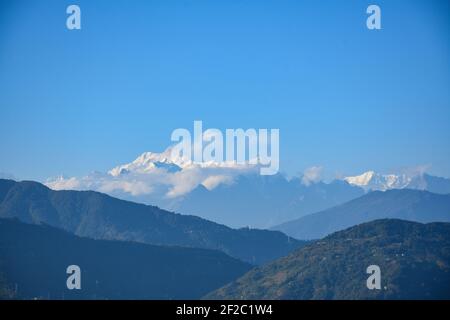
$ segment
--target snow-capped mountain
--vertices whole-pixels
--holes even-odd
[[[231,226],[238,227],[248,226],[265,228],[343,203],[358,197],[371,190],[382,190],[410,188],[430,191],[436,193],[450,193],[450,180],[423,174],[382,174],[371,171],[355,176],[349,176],[341,180],[322,182],[320,174],[321,167],[316,166],[305,170],[303,175],[291,178],[279,174],[272,176],[260,176],[257,166],[244,166],[233,163],[193,163],[190,159],[174,156],[173,146],[160,153],[144,152],[131,162],[117,166],[106,172],[94,172],[85,176],[64,178],[48,179],[45,184],[55,190],[69,189],[76,190],[93,190],[103,192],[119,198],[158,206],[162,208],[195,215]]]
[[[185,157],[181,157],[173,154],[173,146],[168,148],[163,152],[159,153],[149,152],[143,152],[140,156],[130,163],[118,166],[110,170],[108,173],[112,176],[116,177],[123,174],[133,173],[140,174],[147,174],[159,169],[163,169],[172,173],[184,170],[197,168],[208,169],[215,169],[219,168],[235,170],[246,170],[256,168],[256,165],[242,164],[238,164],[232,161],[217,162],[211,161],[198,163],[194,163],[191,159]]]
[[[173,151],[175,146],[171,146],[161,153],[145,152],[131,162],[114,167],[106,173],[95,172],[83,177],[74,177],[66,178],[62,176],[48,180],[44,183],[49,187],[56,190],[66,189],[87,190],[95,190],[107,193],[120,198],[142,202],[161,205],[172,199],[185,195],[201,185],[210,191],[221,184],[229,184],[239,175],[256,171],[258,167],[254,165],[237,164],[233,162],[226,162],[220,163],[212,162],[195,163]]]
[[[370,190],[379,190],[383,191],[391,189],[401,189],[406,188],[414,178],[405,174],[380,174],[373,171],[368,171],[360,175],[345,177],[344,180],[350,184],[355,186],[359,186],[367,191]]]
[[[172,149],[168,148],[163,152],[161,153],[145,152],[133,161],[127,164],[117,166],[110,170],[108,173],[113,176],[116,177],[122,174],[127,174],[131,172],[144,174],[149,173],[157,169],[164,169],[170,172],[177,172],[188,166],[190,162],[185,159],[181,158],[176,158],[172,157]]]
[[[256,227],[268,227],[329,206],[335,205],[362,195],[364,192],[361,188],[352,186],[342,180],[331,184],[320,182],[318,167],[308,171],[304,176],[290,179],[280,174],[272,176],[260,176],[258,167],[254,165],[238,165],[234,163],[218,163],[210,162],[197,164],[175,156],[171,147],[160,153],[145,152],[131,162],[114,167],[106,173],[95,172],[83,177],[61,177],[47,180],[45,184],[55,190],[69,189],[76,190],[93,190],[103,192],[118,198],[159,206],[166,209],[200,216],[218,222],[237,227],[249,226]]]
[[[425,190],[442,194],[450,193],[450,181],[449,179],[432,176],[425,173],[416,173],[382,174],[371,171],[367,171],[360,175],[354,176],[349,176],[342,179],[352,185],[360,187],[367,191],[376,191],[374,190],[384,191],[394,189],[403,189],[405,188],[410,189]]]

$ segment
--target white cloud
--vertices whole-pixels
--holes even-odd
[[[56,190],[67,190],[80,189],[82,188],[82,184],[80,180],[79,179],[74,177],[70,178],[65,178],[62,176],[60,176],[54,179],[49,179],[45,184],[50,188]]]
[[[208,190],[211,190],[215,188],[219,185],[223,183],[224,184],[230,184],[234,181],[233,177],[224,175],[214,175],[206,178],[202,183]]]
[[[302,179],[302,183],[307,186],[311,184],[311,183],[315,183],[319,181],[320,181],[322,173],[323,167],[321,166],[313,166],[309,168],[308,168],[304,171]]]
[[[116,191],[120,191],[131,194],[133,196],[138,196],[152,193],[154,189],[153,186],[143,181],[139,181],[133,180],[135,181],[114,180],[116,181],[105,181],[98,189],[98,191],[106,193],[112,193]]]

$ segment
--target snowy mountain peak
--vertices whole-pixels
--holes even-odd
[[[165,170],[172,173],[180,171],[185,169],[196,168],[225,169],[237,170],[238,171],[258,168],[257,165],[245,164],[238,164],[234,161],[229,161],[219,162],[209,161],[198,163],[194,163],[191,159],[184,157],[177,157],[172,155],[173,146],[168,148],[163,153],[145,152],[143,153],[130,163],[117,166],[112,169],[107,173],[112,176],[117,177],[121,175],[132,173],[137,173],[142,174],[154,172],[156,170]]]
[[[345,177],[344,180],[350,184],[355,186],[359,186],[367,191],[370,190],[379,190],[383,191],[391,189],[399,189],[406,188],[410,184],[414,177],[406,174],[380,174],[373,171],[368,171],[360,175]]]
[[[144,152],[133,161],[127,164],[117,166],[110,170],[108,173],[113,176],[117,176],[130,173],[130,172],[137,173],[148,173],[159,169],[163,169],[169,172],[175,172],[179,171],[189,163],[185,159],[181,158],[173,159],[171,153],[173,148],[167,148],[163,153]]]
[[[373,171],[369,171],[357,176],[352,176],[344,178],[344,180],[348,182],[350,184],[358,186],[367,186],[372,179],[375,174],[375,172]]]

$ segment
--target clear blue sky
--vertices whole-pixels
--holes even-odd
[[[404,166],[431,164],[431,173],[450,177],[450,1],[365,1],[361,0],[299,1],[202,0],[120,1],[77,0],[71,1],[1,1],[0,5],[0,172],[10,173],[21,179],[42,179],[60,174],[83,175],[95,170],[105,171],[118,164],[128,162],[144,151],[162,151],[169,143],[172,130],[180,127],[191,128],[194,120],[203,120],[205,127],[228,128],[280,128],[281,170],[293,174],[313,165],[322,165],[328,173],[356,174],[369,169],[383,171]],[[382,12],[382,30],[372,32],[366,28],[366,7],[372,3],[380,5]],[[66,30],[66,6],[78,3],[82,12],[82,31]]]

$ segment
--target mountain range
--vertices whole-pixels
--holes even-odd
[[[230,257],[220,251],[172,246],[156,246],[131,242],[98,240],[77,237],[67,232],[45,225],[32,225],[23,223],[13,219],[0,219],[0,299],[198,299],[203,295],[235,279],[250,269],[250,265]],[[66,272],[69,265],[78,265],[81,270],[81,290],[69,290],[66,285],[66,281],[69,276]]]
[[[424,190],[440,194],[450,194],[450,179],[434,176],[424,173],[406,174],[408,173],[394,174],[381,174],[373,171],[369,171],[357,176],[345,177],[343,180],[354,186],[362,187],[366,191],[374,191],[378,190],[383,191],[394,189],[409,189]]]
[[[385,219],[362,224],[333,234],[299,249],[285,257],[260,267],[255,268],[231,283],[206,295],[204,299],[369,299],[450,299],[450,223],[436,223],[424,224],[392,219]],[[380,289],[369,290],[367,286],[368,273],[367,268],[374,265],[380,269]]]
[[[360,175],[344,177],[327,182],[321,181],[320,170],[305,170],[304,174],[289,178],[282,174],[270,176],[260,176],[257,167],[249,165],[237,165],[231,162],[219,163],[211,162],[196,164],[182,158],[173,156],[170,147],[161,153],[145,152],[129,163],[116,166],[106,173],[95,172],[83,177],[78,177],[49,179],[45,184],[55,190],[95,190],[121,199],[158,206],[163,209],[191,214],[236,228],[242,227],[267,228],[316,212],[341,204],[374,190],[409,189],[425,190],[435,193],[445,194],[450,193],[450,179],[437,177],[424,173],[422,169],[406,170],[395,173],[383,174],[369,171]]]
[[[442,195],[420,190],[400,189],[370,192],[350,201],[282,225],[283,230],[302,239],[322,239],[311,241],[299,241],[281,232],[246,228],[234,229],[193,216],[177,214],[152,206],[116,199],[102,193],[91,191],[54,191],[37,182],[4,180],[0,179],[0,299],[194,299],[202,297],[208,299],[450,299],[450,223],[443,222],[426,224],[395,219],[376,219],[390,217],[422,221],[450,221],[450,195]],[[65,285],[67,265],[78,264],[83,271],[83,291],[67,290]],[[376,265],[381,268],[382,290],[368,290],[366,286],[366,267]]]
[[[273,231],[245,228],[235,229],[193,216],[177,214],[163,210],[157,207],[116,199],[102,193],[90,191],[54,191],[39,183],[30,181],[18,182],[0,179],[0,218],[17,218],[26,223],[40,224],[44,223],[67,231],[79,236],[96,239],[115,240],[125,240],[157,245],[171,245],[219,250],[231,256],[253,264],[261,264],[287,254],[305,243],[289,237],[278,231]]]
[[[445,195],[437,194],[426,191],[403,189],[393,189],[386,191],[374,191],[355,199],[340,205],[315,213],[304,216],[300,218],[274,227],[273,230],[278,230],[298,239],[319,239],[329,234],[361,223],[384,218],[394,218],[420,222],[450,222],[450,194]]]
[[[301,178],[286,179],[283,175],[265,176],[255,175],[242,175],[235,178],[235,182],[230,185],[222,184],[212,190],[207,189],[201,185],[188,194],[182,197],[173,207],[182,212],[198,215],[225,224],[251,226],[257,226],[263,228],[268,228],[277,224],[340,204],[363,195],[364,191],[358,187],[354,187],[345,182],[337,180],[330,183],[319,182],[308,185],[303,184]]]

